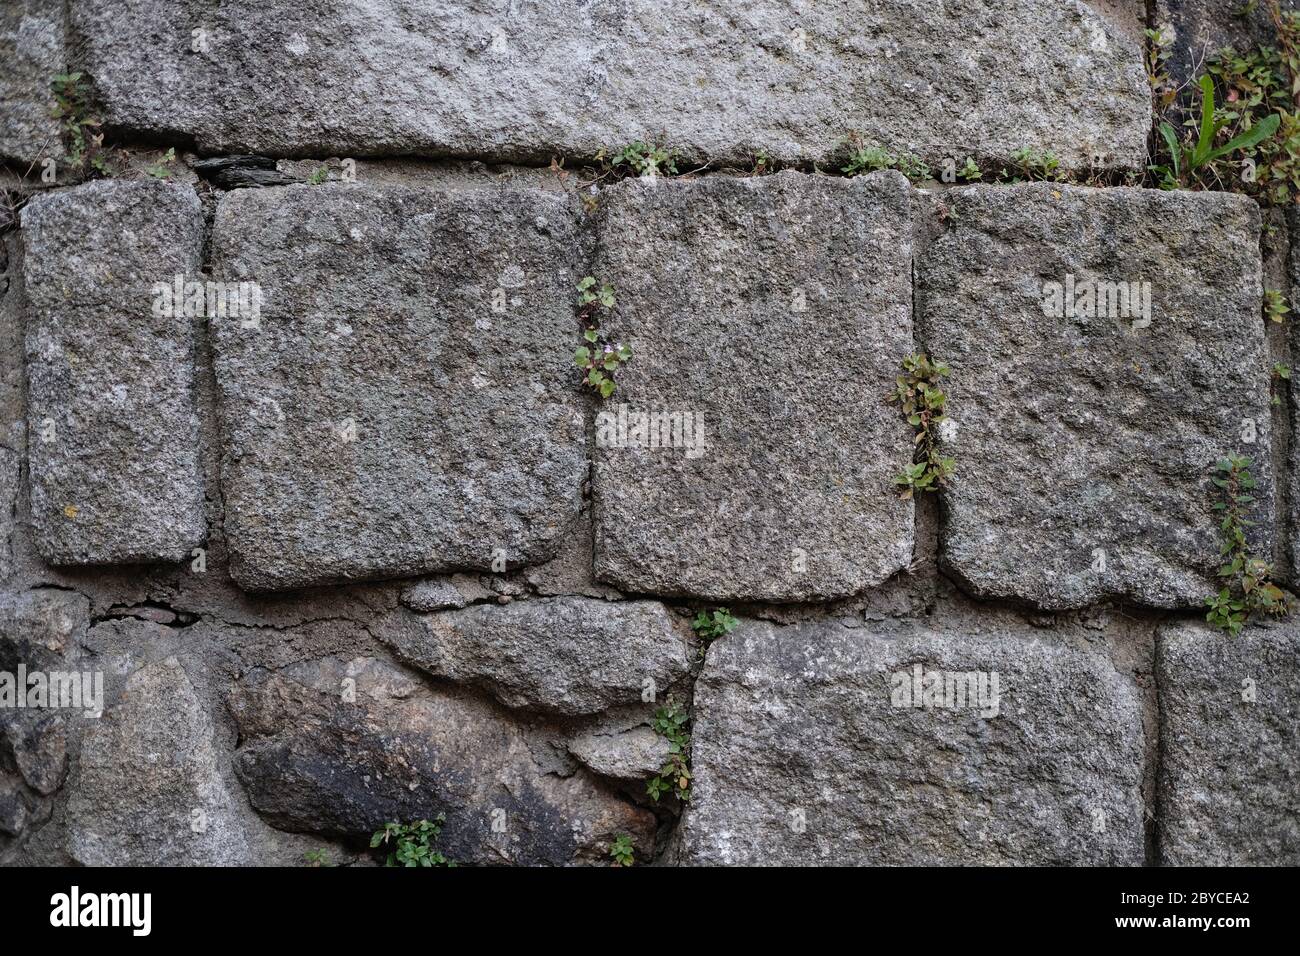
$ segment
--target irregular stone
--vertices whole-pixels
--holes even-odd
[[[221,189],[259,188],[304,182],[301,178],[278,171],[276,161],[267,157],[253,156],[226,156],[196,161],[191,164],[192,169]]]
[[[1265,3],[1244,4],[1234,0],[1154,0],[1154,23],[1165,41],[1164,47],[1170,54],[1165,68],[1178,86],[1197,80],[1207,64],[1229,46],[1243,54],[1257,46],[1278,47],[1277,32]],[[1295,0],[1281,0],[1280,8],[1285,11],[1300,9]]]
[[[553,155],[584,156],[637,140],[661,139],[692,157],[747,162],[761,149],[779,161],[824,162],[841,152],[847,132],[937,156],[974,154],[1002,159],[1028,144],[1054,150],[1068,167],[1087,167],[1097,153],[1107,165],[1142,168],[1151,116],[1139,32],[1080,0],[993,0],[977,5],[904,0],[868,6],[846,0],[794,5],[787,0],[756,0],[742,9],[713,1],[685,12],[665,0],[631,5],[554,0],[492,11],[480,4],[416,0],[393,10],[335,4],[326,11],[280,0],[239,0],[214,8],[203,0],[134,0],[124,3],[80,3],[71,11],[110,126],[156,134],[193,136],[201,153],[254,152],[269,155],[446,155],[548,161]]]
[[[60,159],[64,156],[59,124],[51,115],[55,105],[50,86],[51,80],[65,69],[65,3],[61,0],[9,0],[0,7],[0,61],[6,65],[0,76],[0,116],[5,117],[0,129],[0,159],[32,164],[44,158]]]
[[[331,184],[226,193],[218,207],[214,229],[215,273],[226,280],[258,282],[264,300],[258,322],[227,317],[213,322],[224,447],[223,483],[232,575],[247,590],[269,590],[342,580],[404,576],[459,568],[494,569],[545,560],[579,509],[586,468],[582,398],[573,380],[576,220],[570,201],[560,193],[491,185],[452,185],[445,189]]]
[[[1231,638],[1200,623],[1171,624],[1160,631],[1157,649],[1161,744],[1159,836],[1160,863],[1172,866],[1293,866],[1300,862],[1300,630],[1294,622],[1249,628]]]
[[[1023,625],[994,623],[973,633],[958,627],[899,624],[850,629],[835,623],[777,626],[749,619],[733,634],[713,644],[694,693],[693,796],[683,819],[682,853],[689,864],[851,865],[1140,865],[1144,859],[1142,783],[1144,752],[1141,700],[1132,678],[1117,672],[1103,646],[1068,640],[1059,632],[1041,636]],[[955,706],[918,706],[934,672],[985,681],[962,685],[967,699],[943,694],[932,699]],[[922,671],[922,692],[910,694],[917,668]]]
[[[618,372],[618,388],[596,419],[595,501],[596,576],[627,591],[731,600],[804,601],[844,597],[879,584],[911,562],[913,503],[899,499],[894,480],[912,458],[912,429],[885,399],[912,344],[910,189],[901,174],[885,173],[849,180],[785,172],[772,177],[624,183],[602,195],[597,277],[617,290],[616,314],[602,323],[614,341],[631,345],[634,358]],[[635,433],[637,416],[677,412],[685,423],[676,447],[654,447]]]
[[[63,717],[58,714],[42,714],[27,722],[7,721],[2,728],[6,737],[7,749],[12,756],[16,768],[28,786],[43,796],[51,795],[62,786],[67,774],[67,733]]]
[[[418,612],[425,612],[464,607],[476,601],[492,598],[492,592],[482,586],[474,577],[467,575],[443,576],[423,579],[403,589],[400,599],[402,604]]]
[[[563,715],[593,714],[612,705],[640,703],[647,685],[659,693],[689,674],[691,655],[687,624],[672,617],[663,605],[652,601],[609,602],[573,597],[521,600],[504,606],[490,604],[422,616],[403,615],[376,633],[405,661],[438,676],[485,689],[506,706]]]
[[[79,593],[53,588],[39,588],[20,592],[0,592],[0,638],[13,642],[30,642],[57,654],[63,654],[71,643],[77,643],[85,636],[89,622],[89,600]]]
[[[576,737],[568,742],[568,751],[586,767],[599,775],[622,780],[644,780],[658,773],[669,757],[669,741],[649,727],[640,726],[612,733],[592,732]]]
[[[174,656],[138,669],[127,680],[121,701],[84,732],[78,776],[72,786],[67,809],[68,852],[83,865],[246,865],[254,862],[233,798],[222,777],[214,726],[184,668]]]
[[[104,180],[36,197],[22,212],[25,290],[30,309],[26,343],[29,384],[29,457],[33,530],[41,557],[54,564],[93,564],[182,559],[203,539],[205,527],[194,394],[194,320],[181,309],[161,309],[152,289],[157,282],[171,286],[176,275],[197,276],[205,228],[199,201],[192,189],[159,182],[124,182]]]
[[[965,588],[981,598],[1014,598],[1047,609],[1079,608],[1111,597],[1163,608],[1198,605],[1218,586],[1219,520],[1209,479],[1215,460],[1233,451],[1253,457],[1261,515],[1271,516],[1269,359],[1264,341],[1258,208],[1250,199],[1230,194],[1037,185],[967,188],[944,196],[951,211],[946,232],[920,258],[918,316],[929,351],[952,366],[943,452],[956,458],[956,471],[943,493],[942,561]],[[1089,312],[1085,284],[1132,284],[1131,301],[1097,299]],[[1257,527],[1257,551],[1270,553],[1269,520]],[[1073,283],[1076,314],[1067,318],[1060,307]]]
[[[639,859],[652,855],[655,816],[614,796],[581,770],[563,778],[539,765],[526,730],[486,704],[456,691],[430,688],[379,661],[326,659],[271,672],[255,669],[236,688],[230,701],[244,740],[235,764],[255,809],[278,828],[349,838],[365,838],[388,822],[411,822],[445,813],[446,820],[438,846],[452,861],[474,864],[562,865],[608,859],[609,846],[619,833],[631,836]]]

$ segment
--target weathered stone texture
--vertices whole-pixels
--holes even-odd
[[[282,0],[242,0],[215,8],[202,0],[73,4],[72,15],[111,125],[127,130],[191,135],[203,151],[299,155],[455,154],[531,160],[585,154],[640,139],[660,138],[693,156],[745,161],[760,149],[783,161],[824,161],[841,149],[847,132],[937,156],[972,153],[1002,160],[1029,143],[1054,150],[1068,166],[1087,167],[1098,154],[1105,165],[1142,166],[1150,114],[1139,36],[1126,21],[1078,0],[987,0],[979,4],[902,0],[866,5],[848,0],[810,4],[765,0],[744,5],[711,0],[684,10],[663,0],[635,4],[562,0],[516,5],[419,0],[394,8],[331,2],[309,8]]]
[[[1173,624],[1163,629],[1158,640],[1158,684],[1160,692],[1161,764],[1159,782],[1159,861],[1166,865],[1233,866],[1297,865],[1300,861],[1300,630],[1293,622],[1248,628],[1232,639],[1201,624]]]
[[[121,701],[85,730],[77,779],[72,786],[68,809],[68,849],[73,858],[84,865],[247,865],[255,862],[233,797],[222,776],[213,723],[186,672],[175,656],[140,668],[127,679]]]
[[[1156,607],[1198,606],[1215,585],[1218,557],[1217,493],[1208,480],[1214,461],[1231,451],[1250,455],[1260,487],[1259,551],[1269,554],[1271,510],[1269,380],[1271,365],[1264,343],[1258,210],[1244,197],[1219,194],[1037,185],[970,188],[944,197],[951,210],[947,230],[920,259],[918,309],[923,341],[934,356],[951,364],[948,430],[943,433],[944,452],[956,458],[956,472],[943,495],[942,557],[948,569],[976,596],[1015,599],[1052,609],[1073,608],[1116,596]],[[1134,318],[1054,315],[1044,283],[1066,284],[1070,275],[1077,282],[1150,283],[1150,321],[1134,306]]]
[[[1181,84],[1196,80],[1206,67],[1224,48],[1231,47],[1241,54],[1257,46],[1278,47],[1277,32],[1267,8],[1267,0],[1253,4],[1230,0],[1154,0],[1154,25],[1160,32],[1170,56],[1166,66],[1172,79]],[[1280,9],[1287,12],[1298,9],[1295,0],[1281,0]]]
[[[586,468],[582,399],[574,383],[576,216],[568,198],[556,192],[493,185],[434,187],[331,185],[234,192],[222,197],[214,226],[215,273],[226,280],[257,282],[264,298],[259,322],[227,317],[213,322],[224,447],[223,481],[233,577],[244,587],[259,590],[465,568],[489,569],[499,557],[513,566],[545,559],[579,510]]]
[[[45,158],[60,159],[63,155],[59,124],[51,115],[55,105],[50,86],[51,79],[65,70],[65,3],[61,0],[6,0],[0,7],[0,120],[0,159],[30,164]]]
[[[377,633],[406,662],[454,682],[482,687],[506,706],[568,716],[595,713],[611,706],[639,703],[647,686],[660,693],[687,676],[693,654],[686,620],[674,618],[661,603],[649,601],[607,602],[593,599],[564,597],[521,601],[502,606],[490,604],[420,616],[399,615]]]
[[[371,659],[325,659],[272,672],[254,671],[235,688],[231,703],[244,741],[235,763],[254,807],[275,825],[290,830],[356,838],[368,836],[388,822],[447,817],[438,847],[457,863],[551,865],[607,860],[609,846],[618,834],[629,834],[642,860],[653,850],[654,815],[614,796],[582,770],[562,776],[548,771],[529,732],[490,706],[454,690],[429,689],[387,665]]]
[[[637,726],[628,729],[607,731],[600,729],[578,735],[568,742],[568,751],[585,766],[599,775],[621,780],[643,781],[658,773],[670,756],[670,745],[668,740],[648,726]]]
[[[849,595],[880,583],[909,564],[912,554],[912,503],[898,498],[893,481],[911,457],[911,428],[885,400],[903,357],[912,350],[910,193],[904,177],[892,172],[851,180],[785,173],[756,179],[714,177],[688,182],[626,182],[603,195],[596,276],[616,287],[616,313],[603,323],[613,341],[629,343],[634,357],[618,374],[618,390],[601,408],[603,414],[691,413],[704,434],[702,448],[639,447],[634,435],[602,437],[602,417],[596,418],[596,569],[599,579],[634,592],[777,601],[817,600]]]
[[[91,564],[181,559],[202,540],[205,528],[194,395],[194,319],[155,308],[154,283],[172,284],[176,275],[198,276],[204,225],[198,198],[190,188],[161,183],[100,181],[37,197],[22,211],[27,328],[29,462],[33,529],[40,555],[54,564]]]
[[[1140,697],[1131,677],[1117,672],[1102,644],[1076,644],[1055,633],[1042,637],[1021,625],[985,626],[978,631],[905,625],[853,629],[834,623],[780,627],[747,619],[740,630],[713,645],[696,689],[693,746],[694,792],[683,822],[682,861],[690,864],[809,865],[1141,865],[1144,857],[1142,780],[1144,748]],[[891,674],[910,674],[918,664],[924,671],[998,674],[997,716],[986,718],[970,698],[965,709],[895,707]]]

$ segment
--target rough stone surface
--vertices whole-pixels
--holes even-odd
[[[9,577],[13,571],[13,537],[16,524],[16,505],[19,482],[20,457],[17,453],[0,445],[0,583]]]
[[[489,569],[499,557],[512,566],[546,559],[580,507],[585,464],[582,400],[573,380],[576,223],[570,200],[557,193],[493,185],[434,188],[333,185],[229,192],[218,206],[214,231],[215,273],[226,280],[259,282],[263,297],[259,327],[231,318],[213,322],[224,445],[223,484],[233,577],[243,587],[259,590],[465,568]]]
[[[404,588],[401,594],[401,603],[417,612],[425,612],[464,607],[475,601],[488,599],[493,596],[491,591],[481,585],[474,576],[467,575],[454,575],[426,578]]]
[[[1196,80],[1205,70],[1206,65],[1227,46],[1243,53],[1257,45],[1278,47],[1277,34],[1265,2],[1250,5],[1233,0],[1154,0],[1154,22],[1166,42],[1164,47],[1172,54],[1166,64],[1171,78],[1180,84]],[[1281,0],[1280,7],[1284,12],[1300,9],[1294,0]]]
[[[255,809],[283,829],[357,838],[368,836],[389,821],[431,819],[441,812],[447,815],[438,848],[459,863],[549,865],[606,860],[615,835],[629,834],[641,859],[650,853],[655,827],[653,814],[615,797],[583,771],[554,774],[542,763],[540,741],[495,709],[458,691],[432,690],[374,659],[309,661],[277,672],[254,671],[236,688],[231,702],[244,740],[235,764]]]
[[[0,63],[5,64],[0,74],[0,159],[30,164],[45,158],[60,159],[63,155],[59,124],[50,114],[55,105],[50,89],[50,80],[65,70],[65,3],[61,0],[6,0],[0,7]]]
[[[658,773],[669,757],[669,741],[649,727],[640,726],[610,733],[595,731],[577,736],[568,743],[569,752],[585,766],[599,775],[622,780],[644,780]]]
[[[85,732],[78,776],[69,803],[69,853],[84,865],[245,865],[253,863],[246,834],[220,771],[212,721],[181,663],[174,657],[142,667],[128,678],[121,701]]]
[[[0,636],[13,641],[24,641],[39,645],[56,654],[61,654],[85,635],[89,622],[89,603],[83,595],[50,587],[28,591],[0,592]]]
[[[688,675],[692,653],[687,622],[671,616],[663,605],[652,601],[608,602],[584,598],[561,597],[518,601],[504,606],[486,605],[416,617],[403,616],[377,633],[405,661],[438,676],[486,689],[504,705],[563,715],[590,714],[614,705],[639,703],[649,681],[660,693]]]
[[[22,212],[25,293],[29,306],[27,336],[29,459],[33,531],[42,557],[54,564],[92,564],[182,559],[205,534],[202,482],[198,462],[198,424],[193,395],[194,339],[191,317],[155,315],[153,285],[198,275],[204,225],[198,198],[191,189],[163,183],[99,181],[35,198]]]
[[[910,460],[912,431],[895,408],[884,404],[903,357],[911,351],[911,220],[908,184],[897,172],[850,180],[783,173],[756,179],[709,178],[690,182],[626,182],[602,197],[597,276],[617,289],[616,314],[603,324],[613,340],[631,345],[634,357],[618,374],[618,391],[603,407],[605,414],[690,413],[703,425],[703,448],[642,447],[613,435],[603,441],[597,418],[595,483],[596,569],[599,579],[634,592],[777,601],[817,600],[855,594],[907,566],[912,558],[912,503],[898,498],[893,480]]]
[[[847,132],[937,156],[969,153],[1004,159],[1027,143],[1054,150],[1068,166],[1144,164],[1150,110],[1138,32],[1080,0],[989,0],[977,5],[905,0],[867,6],[846,0],[797,5],[789,0],[760,0],[743,7],[712,0],[683,11],[663,0],[637,4],[552,0],[509,9],[480,3],[416,0],[396,8],[333,2],[309,9],[285,0],[242,0],[215,8],[202,0],[74,4],[72,16],[112,127],[193,136],[202,151],[300,155],[453,154],[547,161],[553,154],[585,156],[638,139],[663,139],[692,155],[746,161],[760,148],[780,160],[823,161],[840,151]],[[192,30],[204,30],[197,53]]]
[[[947,230],[920,259],[918,309],[923,341],[934,356],[950,363],[949,426],[942,443],[957,470],[944,493],[943,561],[966,588],[979,597],[1020,599],[1048,609],[1073,608],[1115,596],[1158,607],[1198,606],[1213,587],[1219,552],[1215,489],[1208,482],[1214,461],[1232,451],[1252,456],[1264,515],[1271,515],[1269,358],[1264,343],[1258,210],[1247,198],[1220,194],[1038,185],[970,188],[944,197],[951,213]],[[1065,283],[1071,274],[1077,282],[1150,282],[1150,322],[1110,317],[1050,316],[1044,283]],[[1258,528],[1260,552],[1271,552],[1268,521]]]
[[[682,825],[682,861],[695,864],[850,865],[1131,865],[1143,863],[1143,729],[1139,694],[1131,677],[1118,673],[1102,646],[1073,644],[1055,633],[1041,637],[1023,627],[984,627],[981,633],[913,624],[851,629],[835,623],[780,627],[746,619],[742,628],[710,647],[706,667],[696,687],[693,744],[694,793]],[[928,671],[998,673],[997,716],[985,720],[979,709],[891,707],[892,675],[919,666]]]
[[[1289,623],[1249,628],[1231,639],[1200,624],[1174,624],[1163,629],[1158,642],[1161,741],[1159,859],[1165,865],[1232,866],[1297,865],[1300,861],[1300,627]]]

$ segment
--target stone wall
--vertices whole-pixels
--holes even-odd
[[[0,672],[100,678],[103,700],[0,706],[0,863],[231,864],[373,863],[368,837],[385,824],[446,816],[438,848],[460,864],[605,864],[622,837],[640,864],[1300,864],[1300,623],[1257,621],[1232,638],[1203,623],[1221,560],[1214,461],[1247,453],[1257,480],[1251,545],[1296,581],[1296,401],[1271,372],[1293,346],[1262,314],[1265,288],[1300,294],[1289,216],[1239,195],[1114,186],[1145,167],[1153,115],[1143,59],[1144,4],[1071,0],[691,3],[326,0],[325,4],[0,1],[0,145],[7,213],[0,225]],[[848,133],[915,152],[929,162],[1007,163],[1027,144],[1052,150],[1076,183],[914,184],[896,171],[839,175]],[[956,469],[938,493],[901,497],[895,479],[914,459],[914,429],[887,399],[906,356],[925,350],[952,367],[940,446]],[[111,178],[75,171],[47,96],[50,75],[75,69],[92,79],[98,133],[118,146]],[[633,351],[607,400],[580,385],[578,282],[590,274],[616,291],[601,330]],[[682,175],[617,178],[581,168],[601,149],[642,139],[676,146]],[[654,720],[669,702],[691,716],[690,802],[646,793],[671,753]],[[1123,314],[1046,308],[1045,290],[1069,282],[1141,284],[1146,307]],[[1248,31],[1209,1],[1149,5],[1164,25]],[[652,411],[679,415],[676,441],[641,441],[636,421]],[[692,628],[693,615],[724,605],[739,624],[711,643]],[[1173,66],[1194,72],[1190,40]]]

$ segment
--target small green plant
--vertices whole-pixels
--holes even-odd
[[[956,177],[965,182],[972,182],[980,180],[983,174],[980,168],[973,158],[967,157],[962,168],[956,171]]]
[[[329,860],[326,851],[322,849],[310,850],[304,853],[304,861],[308,867],[319,868],[332,867],[333,865]]]
[[[165,154],[161,157],[158,163],[152,166],[146,167],[145,172],[152,177],[159,179],[168,179],[171,175],[171,171],[166,167],[176,161],[175,148],[169,148]]]
[[[614,840],[610,849],[610,855],[616,865],[627,867],[633,866],[634,861],[634,849],[630,835],[620,834]]]
[[[103,173],[107,168],[103,160],[94,155],[102,145],[103,135],[90,132],[101,125],[98,119],[90,115],[90,86],[81,71],[55,75],[51,80],[50,87],[55,103],[51,113],[52,117],[59,121],[64,137],[67,150],[67,163],[76,168],[84,167],[89,154],[93,166]]]
[[[632,357],[631,349],[623,343],[613,344],[606,340],[600,328],[600,314],[613,308],[615,301],[614,288],[608,284],[600,285],[594,277],[586,276],[577,285],[579,296],[579,318],[582,323],[584,343],[574,353],[575,364],[586,372],[582,383],[596,390],[602,398],[608,398],[615,390],[615,375],[621,366]]]
[[[768,154],[763,150],[759,150],[754,156],[751,171],[751,175],[758,176],[765,175],[773,172],[774,168],[773,162]]]
[[[432,842],[440,835],[442,825],[445,821],[445,814],[440,814],[432,821],[423,819],[410,824],[389,823],[372,836],[370,843],[372,849],[384,847],[388,849],[384,865],[388,867],[402,866],[409,867],[431,867],[440,866],[453,867],[457,865],[432,846]]]
[[[627,145],[611,154],[603,147],[595,157],[605,174],[611,174],[619,178],[642,176],[677,175],[679,171],[677,164],[679,157],[677,151],[652,144],[639,141]]]
[[[1034,182],[1059,182],[1065,178],[1058,158],[1052,151],[1030,147],[1024,147],[1015,151],[1011,157],[1013,165],[1010,169],[1003,168],[999,178],[1009,183]]]
[[[892,153],[878,145],[864,144],[853,138],[853,147],[846,164],[840,170],[847,175],[852,176],[884,169],[896,169],[913,182],[920,182],[931,178],[932,172],[930,168],[920,157],[910,153]]]
[[[1212,506],[1221,516],[1220,531],[1222,540],[1220,551],[1222,563],[1217,576],[1225,581],[1224,587],[1216,594],[1206,598],[1207,622],[1232,634],[1237,635],[1254,614],[1261,612],[1279,616],[1289,613],[1289,603],[1284,593],[1272,581],[1273,568],[1268,562],[1250,555],[1246,531],[1255,524],[1247,516],[1255,500],[1252,491],[1258,486],[1250,472],[1251,458],[1230,454],[1216,462],[1213,483],[1222,493],[1223,500]]]
[[[950,374],[950,368],[944,363],[931,361],[925,353],[918,353],[904,358],[903,375],[896,377],[896,389],[887,400],[900,403],[903,414],[916,431],[914,442],[915,450],[913,461],[895,480],[902,498],[912,498],[916,492],[934,492],[953,473],[955,462],[953,458],[940,455],[936,446],[937,430],[945,418],[946,395],[940,386],[941,380]]]
[[[329,170],[328,166],[322,166],[318,168],[307,178],[307,185],[319,185],[327,181],[329,174]]]
[[[665,794],[674,794],[682,803],[690,800],[692,776],[689,763],[690,745],[690,717],[671,697],[664,707],[659,708],[652,723],[652,728],[669,742],[669,756],[661,767],[659,773],[647,782],[647,794],[657,802]]]
[[[1173,126],[1164,121],[1158,127],[1169,153],[1171,166],[1151,166],[1152,170],[1163,188],[1175,188],[1193,181],[1200,183],[1202,175],[1213,174],[1213,164],[1234,154],[1246,152],[1276,133],[1281,121],[1279,114],[1272,113],[1252,125],[1248,122],[1244,130],[1224,143],[1215,145],[1221,132],[1239,118],[1239,114],[1224,115],[1216,110],[1213,78],[1208,74],[1202,76],[1199,83],[1201,94],[1201,112],[1194,142],[1183,144]]]
[[[1276,363],[1273,367],[1270,381],[1273,393],[1271,397],[1271,405],[1276,407],[1281,405],[1281,399],[1277,393],[1279,381],[1291,381],[1292,371],[1290,366],[1282,363]]]
[[[1144,30],[1146,42],[1145,60],[1149,84],[1152,91],[1154,113],[1161,114],[1172,104],[1177,94],[1177,89],[1168,73],[1168,61],[1172,55],[1169,46],[1170,41],[1158,30],[1148,29]]]
[[[1291,312],[1285,296],[1281,291],[1269,289],[1264,292],[1265,313],[1269,320],[1276,323],[1283,323],[1285,316]]]
[[[727,608],[716,608],[712,612],[700,611],[692,621],[692,627],[696,634],[708,643],[732,632],[738,625],[737,619],[731,614]]]

